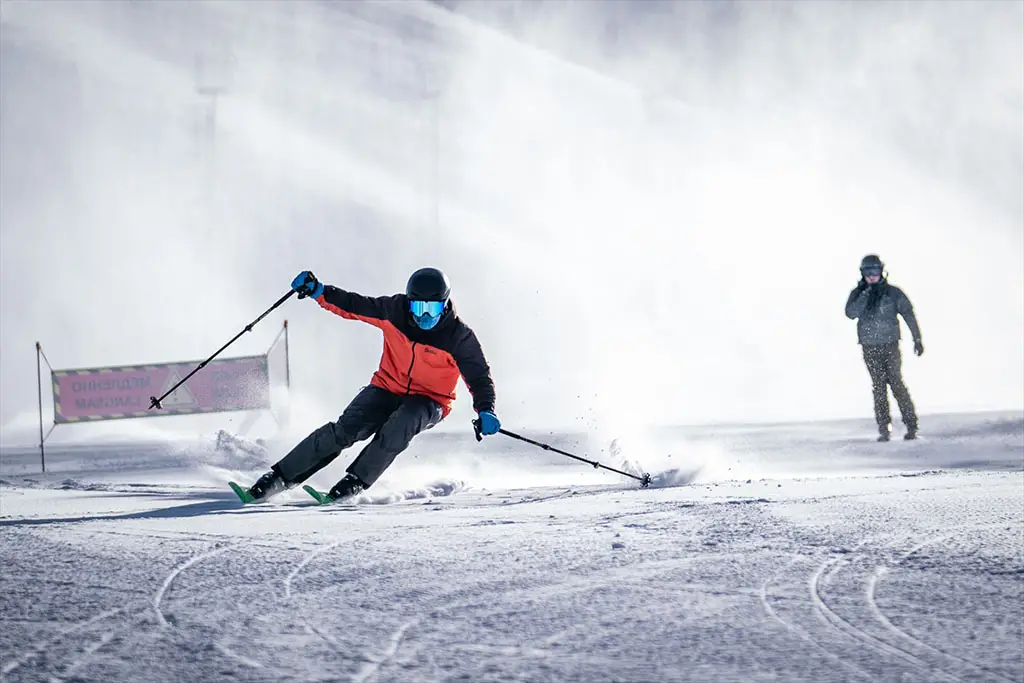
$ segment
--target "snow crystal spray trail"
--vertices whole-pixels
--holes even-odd
[[[644,487],[663,488],[688,485],[695,480],[700,471],[700,467],[686,469],[677,467],[664,470],[653,473],[644,473],[637,461],[623,454],[624,449],[617,438],[612,440],[609,449],[610,455],[620,460],[623,469],[634,473],[634,476],[647,478],[647,483]]]

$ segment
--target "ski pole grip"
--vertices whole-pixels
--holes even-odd
[[[476,419],[472,421],[472,423],[476,439],[478,442],[482,440],[480,419]]]
[[[299,290],[297,290],[299,299],[303,299],[308,297],[311,294],[305,290],[305,286],[317,281],[314,274],[309,273],[304,280]]]

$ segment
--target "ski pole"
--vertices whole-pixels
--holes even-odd
[[[151,397],[151,404],[149,409],[155,408],[162,409],[161,402],[183,384],[191,377],[215,358],[246,332],[250,332],[255,325],[295,294],[297,290],[293,289],[283,296],[260,316],[250,323],[234,337],[212,355],[200,364],[181,380],[159,397]]]
[[[651,475],[648,473],[644,473],[640,476],[622,471],[603,464],[574,455],[549,445],[531,439],[504,429],[499,429],[498,432],[509,437],[535,445],[545,450],[554,452],[589,464],[596,468],[601,468],[606,469],[621,475],[635,479],[641,482],[641,487],[646,488],[651,482]],[[482,440],[480,422],[478,419],[472,421],[477,441]]]

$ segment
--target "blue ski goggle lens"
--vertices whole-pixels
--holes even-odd
[[[873,268],[867,268],[862,270],[862,274],[865,276],[882,276],[882,268],[871,267]]]
[[[440,317],[445,307],[445,301],[418,301],[414,300],[410,302],[410,310],[413,315],[418,317],[426,315],[432,318]]]

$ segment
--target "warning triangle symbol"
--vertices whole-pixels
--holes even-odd
[[[193,395],[188,389],[187,384],[183,384],[176,389],[160,403],[164,408],[175,409],[198,408],[198,403]],[[166,380],[163,388],[161,394],[165,393],[182,380],[177,372],[172,370]]]

